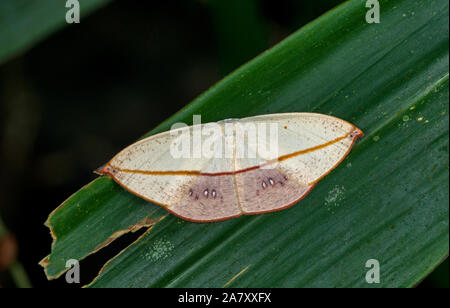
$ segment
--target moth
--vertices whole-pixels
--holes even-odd
[[[233,218],[245,214],[250,215],[277,211],[290,207],[305,197],[319,181],[340,164],[350,151],[356,140],[364,135],[361,130],[349,122],[332,116],[313,113],[278,113],[181,127],[148,137],[128,146],[97,171],[100,174],[109,176],[128,191],[144,199],[162,206],[168,211],[186,220],[197,222],[212,222]]]

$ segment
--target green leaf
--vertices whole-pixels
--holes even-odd
[[[10,57],[20,52],[29,48],[34,44],[59,29],[68,25],[66,22],[66,14],[69,9],[65,7],[66,1],[44,0],[35,1],[23,0],[16,0],[12,1],[0,1],[0,64],[5,61]],[[111,0],[78,0],[80,4],[80,15],[82,17],[100,7]]]
[[[192,114],[201,114],[203,122],[268,113],[289,112],[318,112],[346,119],[362,129],[366,134],[339,167],[321,181],[311,193],[297,205],[282,211],[268,214],[242,217],[222,222],[203,224],[187,222],[175,217],[156,205],[145,202],[122,189],[109,178],[99,178],[72,196],[51,215],[47,223],[56,238],[50,255],[42,263],[50,279],[64,273],[66,260],[72,258],[81,259],[111,241],[113,234],[145,225],[153,225],[138,240],[108,262],[90,287],[302,287],[410,287],[422,280],[448,253],[449,244],[448,203],[448,85],[448,0],[420,1],[381,1],[381,24],[366,24],[366,1],[352,0],[331,11],[298,31],[276,46],[234,72],[151,132],[151,134],[166,130],[175,122],[192,123]],[[366,262],[370,259],[379,260],[381,281],[378,285],[366,283]]]

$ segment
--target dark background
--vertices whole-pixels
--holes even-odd
[[[136,1],[116,0],[88,16],[82,17],[80,24],[73,24],[54,34],[23,54],[17,56],[0,66],[0,158],[2,162],[0,173],[0,215],[6,226],[16,237],[19,249],[18,258],[34,287],[67,287],[64,278],[48,282],[38,262],[50,252],[51,238],[48,229],[43,225],[49,213],[72,194],[96,177],[92,171],[107,161],[116,153],[169,117],[235,68],[277,43],[302,26],[342,2],[338,0],[306,1],[246,1],[238,0],[216,1]],[[125,236],[100,252],[82,261],[82,284],[87,283],[96,275],[102,264],[136,238],[140,233]],[[425,287],[448,286],[448,260],[419,286]],[[0,286],[11,287],[15,285],[7,271],[0,273]]]

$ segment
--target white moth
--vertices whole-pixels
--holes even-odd
[[[103,175],[108,175],[127,190],[147,200],[165,207],[170,212],[184,219],[196,222],[204,222],[217,221],[237,217],[243,214],[258,214],[284,209],[296,203],[307,195],[317,182],[337,166],[348,154],[357,138],[363,136],[362,131],[353,125],[341,119],[326,115],[311,113],[283,113],[228,120],[180,128],[151,136],[134,143],[123,150],[97,172]]]

